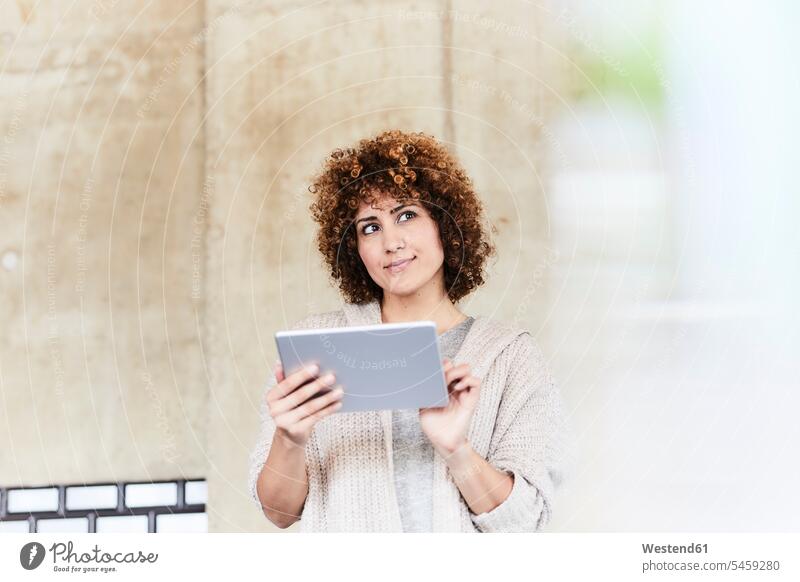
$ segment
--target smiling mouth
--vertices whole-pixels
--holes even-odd
[[[412,261],[416,259],[416,256],[409,259],[405,260],[395,265],[390,265],[386,267],[391,273],[395,273],[403,271]]]

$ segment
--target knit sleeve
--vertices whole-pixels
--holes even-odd
[[[555,488],[562,482],[566,447],[567,429],[560,395],[548,369],[543,355],[529,332],[523,332],[508,348],[508,373],[487,458],[488,462],[497,469],[513,475],[514,480],[511,492],[503,502],[491,511],[471,516],[474,524],[481,532],[533,532],[541,530],[550,520]]]
[[[276,427],[274,421],[269,413],[266,397],[267,392],[277,384],[273,368],[259,395],[260,402],[259,411],[260,428],[256,443],[250,455],[249,466],[248,489],[250,499],[263,511],[262,505],[257,493],[257,481],[268,457]],[[293,324],[290,329],[302,329],[319,326],[319,318],[311,315]]]

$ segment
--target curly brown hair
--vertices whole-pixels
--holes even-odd
[[[483,208],[472,182],[454,156],[432,136],[420,132],[412,133],[392,130],[383,132],[371,139],[360,139],[356,148],[336,149],[327,157],[323,169],[308,188],[315,197],[310,207],[314,221],[318,223],[317,244],[333,279],[348,302],[359,304],[381,299],[383,291],[371,278],[359,255],[356,229],[353,225],[360,202],[371,204],[382,195],[389,195],[398,201],[410,199],[424,206],[438,226],[444,254],[444,278],[448,296],[454,303],[484,283],[484,268],[487,258],[497,253],[482,224]]]

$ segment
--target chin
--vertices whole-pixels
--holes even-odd
[[[417,290],[417,288],[397,287],[393,289],[385,289],[384,293],[388,295],[401,296],[408,296],[414,294]]]
[[[420,288],[419,286],[411,285],[398,285],[393,288],[384,288],[383,290],[385,295],[391,295],[403,297],[408,296],[414,295]]]

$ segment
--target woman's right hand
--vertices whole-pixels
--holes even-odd
[[[327,390],[336,380],[332,372],[321,378],[317,377],[318,367],[305,367],[286,377],[280,362],[276,362],[275,377],[278,383],[268,391],[266,397],[270,414],[276,424],[276,431],[296,445],[304,447],[316,423],[340,408],[342,404],[343,388],[339,386],[332,390]],[[324,391],[321,395],[311,398],[320,391]]]

